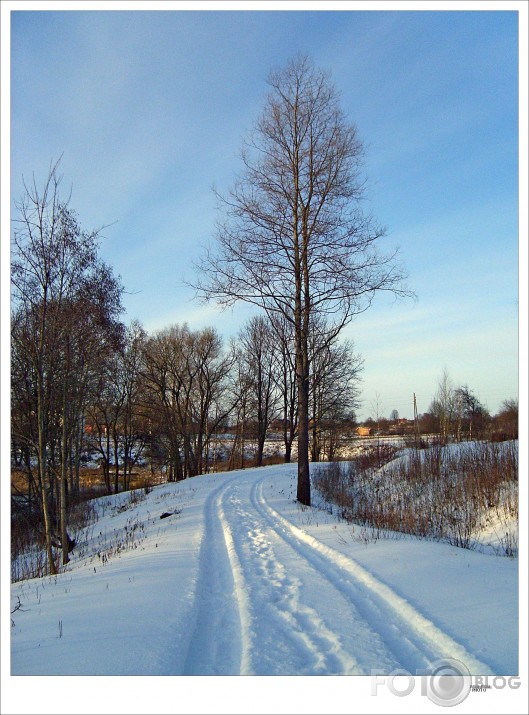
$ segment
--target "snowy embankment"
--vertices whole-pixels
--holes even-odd
[[[458,658],[474,674],[516,674],[518,670],[518,561],[409,537],[362,542],[351,527],[322,510],[301,508],[294,500],[296,464],[279,466],[197,477],[184,482],[159,486],[137,500],[125,494],[96,501],[100,519],[85,530],[86,544],[76,549],[65,573],[12,585],[12,609],[20,602],[11,631],[11,672],[15,675],[114,675],[245,674],[266,675],[370,674],[372,669],[389,673],[398,668],[414,673],[440,658]]]

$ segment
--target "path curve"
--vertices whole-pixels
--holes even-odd
[[[194,626],[184,667],[184,674],[270,674],[283,675],[306,674],[352,674],[365,675],[402,669],[414,674],[442,658],[458,658],[474,674],[492,674],[491,668],[476,658],[416,608],[353,559],[329,547],[292,523],[269,503],[265,495],[266,473],[250,476],[240,472],[224,477],[206,498],[204,505],[204,532],[200,551],[194,613]]]

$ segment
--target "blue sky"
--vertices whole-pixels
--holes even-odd
[[[366,143],[367,206],[387,229],[386,251],[397,245],[417,301],[396,302],[383,297],[344,331],[365,359],[361,417],[370,416],[377,394],[383,415],[395,410],[411,418],[415,391],[420,412],[426,411],[445,367],[455,384],[468,384],[492,412],[518,393],[518,15],[512,11],[398,11],[390,11],[310,11],[306,9],[258,12],[247,8],[233,11],[17,11],[11,15],[11,197],[22,194],[22,175],[44,180],[50,161],[61,156],[65,192],[73,185],[72,203],[86,229],[105,225],[102,255],[120,275],[129,293],[125,296],[126,320],[138,318],[149,331],[187,320],[193,329],[213,324],[226,339],[235,333],[251,311],[242,305],[224,314],[194,302],[192,290],[184,285],[205,245],[214,240],[216,209],[212,188],[228,190],[240,166],[240,142],[261,111],[269,71],[299,52],[310,53],[316,65],[329,70],[342,95],[342,106]]]

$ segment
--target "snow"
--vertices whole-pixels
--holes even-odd
[[[126,494],[96,500],[100,519],[85,530],[86,545],[76,547],[66,571],[56,576],[15,583],[11,589],[11,610],[20,598],[21,609],[12,614],[15,624],[11,629],[11,675],[32,675],[368,675],[375,671],[389,674],[400,668],[413,674],[442,658],[455,658],[463,662],[474,676],[518,674],[518,561],[412,537],[377,539],[359,538],[358,529],[319,509],[302,507],[295,502],[296,464],[201,476],[175,484],[161,485],[135,499]],[[191,712],[189,703],[173,709]],[[171,517],[159,519],[163,512],[171,512]]]

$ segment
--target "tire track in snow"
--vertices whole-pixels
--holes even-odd
[[[253,674],[250,655],[251,647],[250,635],[251,631],[251,618],[247,587],[245,583],[243,574],[232,533],[227,521],[223,505],[223,499],[227,491],[232,486],[233,480],[226,487],[217,498],[217,506],[231,568],[239,614],[240,632],[240,663],[239,674],[244,675]]]
[[[334,588],[344,594],[375,631],[379,633],[399,662],[400,666],[413,673],[440,658],[455,658],[464,663],[472,674],[493,674],[492,669],[473,655],[418,611],[413,606],[352,559],[328,547],[290,522],[269,505],[263,494],[264,476],[252,486],[251,499],[254,506],[271,529],[295,550],[299,555],[333,584]]]
[[[248,629],[248,609],[245,598],[245,589],[234,549],[231,533],[225,519],[222,507],[222,497],[237,477],[232,477],[229,481],[225,480],[207,496],[204,507],[204,520],[205,526],[199,554],[199,572],[195,600],[195,621],[183,670],[183,675],[232,675],[250,673],[248,642],[246,636]]]
[[[365,672],[349,649],[343,646],[344,617],[335,611],[329,619],[329,613],[321,613],[322,590],[329,588],[329,582],[318,573],[303,573],[302,578],[310,582],[313,590],[317,581],[319,590],[316,604],[310,605],[311,598],[305,591],[303,582],[294,574],[298,556],[273,530],[269,533],[259,511],[249,512],[237,495],[238,485],[229,500],[232,519],[237,526],[234,531],[238,535],[234,544],[244,571],[254,613],[253,624],[255,670],[260,674],[361,674]],[[334,606],[338,595],[341,612],[348,611],[348,604],[341,594],[332,593]],[[370,633],[363,632],[364,643]],[[369,650],[374,647],[369,637]],[[329,626],[328,620],[333,622],[334,628]],[[279,546],[280,553],[275,552]],[[251,501],[249,505],[255,507]]]

